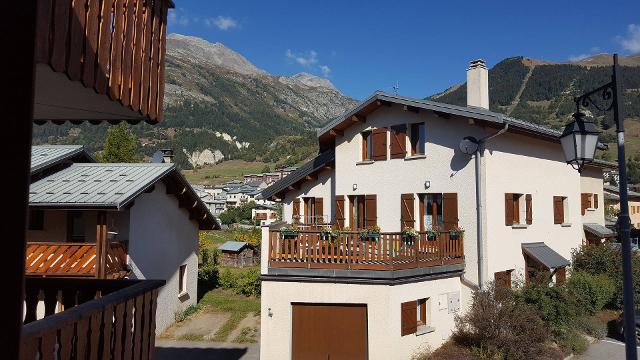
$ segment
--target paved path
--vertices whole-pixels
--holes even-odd
[[[574,357],[574,359],[587,360],[610,360],[625,359],[625,348],[623,343],[618,340],[610,338],[605,338],[590,345],[586,353],[579,356]],[[637,358],[640,359],[640,356]]]
[[[259,359],[259,343],[251,344],[221,343],[201,341],[193,341],[171,340],[157,339],[156,343],[155,358],[159,360],[170,360],[174,359],[187,360],[206,360],[210,359],[221,360],[255,360]]]

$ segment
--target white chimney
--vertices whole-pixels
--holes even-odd
[[[481,59],[470,61],[470,66],[467,72],[467,106],[489,109],[489,98],[488,75],[488,70],[486,66],[485,61]]]

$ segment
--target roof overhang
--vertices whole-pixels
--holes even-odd
[[[524,253],[538,262],[548,269],[552,269],[564,267],[571,265],[569,261],[548,246],[543,242],[537,242],[533,243],[525,243],[521,245]]]
[[[597,237],[598,238],[611,238],[616,236],[616,233],[603,225],[598,224],[594,223],[586,223],[584,224],[583,225],[584,231]]]

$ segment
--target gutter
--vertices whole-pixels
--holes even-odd
[[[501,118],[504,124],[503,128],[497,132],[481,139],[477,141],[477,147],[475,155],[475,186],[476,194],[477,238],[478,273],[478,283],[476,286],[481,290],[483,289],[483,285],[486,281],[483,271],[485,259],[484,248],[484,236],[483,219],[484,205],[482,197],[482,188],[481,184],[482,174],[482,161],[485,145],[488,141],[505,133],[509,128],[509,123],[507,123]],[[462,276],[463,282],[471,283],[470,281]]]

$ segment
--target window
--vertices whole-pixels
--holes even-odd
[[[566,197],[560,196],[553,196],[553,208],[554,220],[554,224],[565,224],[565,213],[567,213],[568,202]]]
[[[354,230],[375,226],[377,222],[377,204],[376,195],[355,195],[349,197],[351,206],[350,207],[350,227]]]
[[[505,195],[505,225],[510,226],[522,224],[526,224],[528,225],[532,224],[532,198],[531,194],[507,193]]]
[[[410,137],[411,147],[411,155],[425,155],[425,145],[426,141],[425,134],[425,123],[415,123],[411,125]]]
[[[187,266],[188,265],[184,264],[179,267],[179,275],[178,294],[181,295],[185,293],[186,293],[186,270]]]
[[[367,131],[362,133],[362,159],[363,161],[372,160],[373,156],[373,150],[372,133],[371,131]]]
[[[31,230],[44,230],[44,212],[43,210],[35,209],[30,209],[29,212],[29,225],[28,229]]]
[[[424,298],[406,302],[401,304],[401,336],[424,333],[425,331],[420,331],[419,327],[426,327],[429,325],[430,303],[430,298]]]
[[[581,196],[581,211],[582,215],[585,215],[586,211],[586,210],[590,210],[597,209],[599,205],[598,202],[598,194],[588,193],[582,193]]]
[[[68,211],[68,231],[67,238],[69,242],[85,242],[85,226],[82,211]]]
[[[426,194],[419,194],[419,199],[420,203],[419,207],[420,211],[420,231],[424,231],[436,227],[441,230],[446,231],[450,230],[458,225],[457,193],[428,193]]]
[[[315,224],[323,222],[323,198],[306,197],[303,198],[304,206],[304,219],[303,223],[308,224]]]

